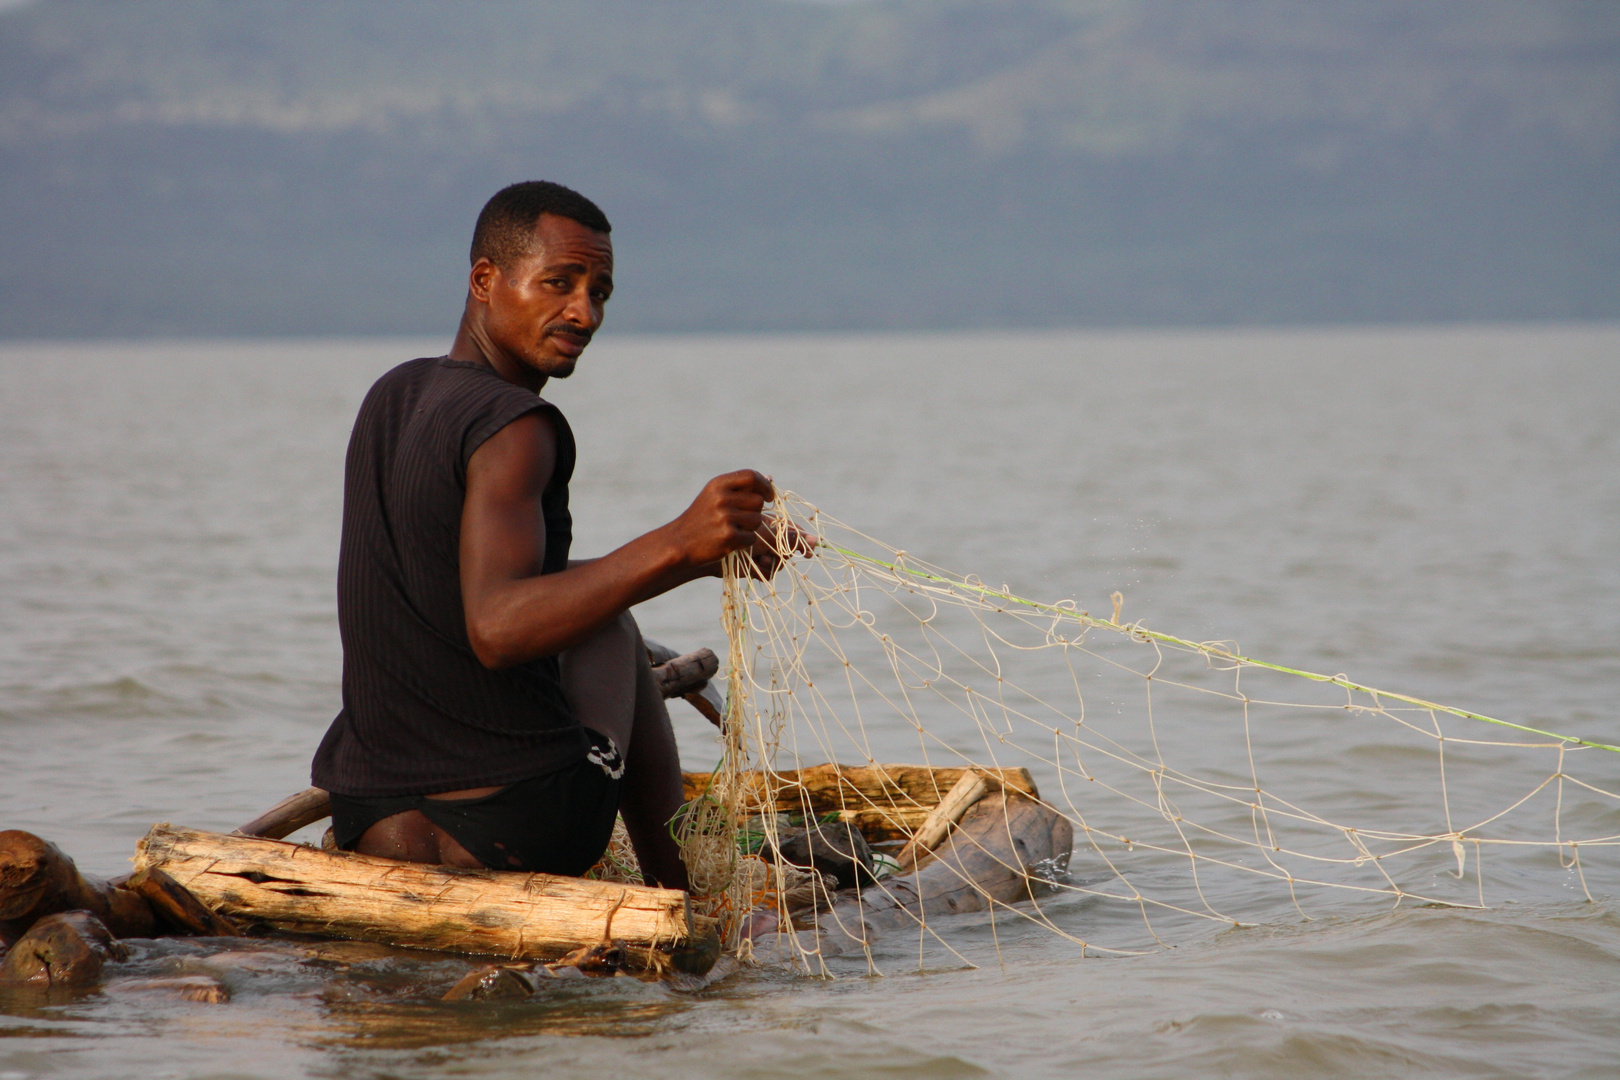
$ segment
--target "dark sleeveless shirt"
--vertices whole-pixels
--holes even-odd
[[[459,572],[459,536],[468,461],[485,440],[523,414],[543,410],[558,434],[556,468],[541,501],[547,538],[542,574],[565,568],[572,534],[567,491],[575,460],[574,437],[560,410],[483,366],[441,358],[410,360],[379,378],[360,408],[348,449],[338,577],[338,616],[343,649],[342,707],[315,755],[311,776],[316,785],[342,794],[369,797],[423,794],[516,782],[572,764],[586,756],[590,740],[568,709],[555,656],[500,670],[487,670],[475,656],[466,631]]]

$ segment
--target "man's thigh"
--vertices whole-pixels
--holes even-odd
[[[608,736],[623,753],[628,753],[633,734],[640,669],[647,666],[644,647],[634,617],[627,611],[614,619],[591,637],[561,654],[559,658],[564,692],[576,717],[585,727]]]

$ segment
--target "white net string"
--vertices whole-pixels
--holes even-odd
[[[1203,925],[1235,926],[1353,911],[1358,900],[1479,907],[1522,896],[1592,895],[1613,888],[1613,848],[1620,843],[1620,755],[1615,748],[1245,657],[1232,642],[1189,642],[1121,619],[1118,593],[1110,619],[1095,618],[1072,603],[1037,603],[936,568],[845,525],[786,492],[775,512],[818,540],[815,557],[794,559],[770,582],[727,572],[725,598],[730,654],[727,751],[699,816],[687,822],[688,855],[711,913],[724,920],[736,948],[738,916],[791,888],[780,870],[739,873],[738,836],[757,806],[748,784],[779,784],[796,770],[827,763],[1029,770],[1043,804],[1072,823],[1076,848],[1070,865],[1042,867],[1043,890],[1031,901],[988,903],[990,912],[1038,925],[1091,954],[1130,953],[1177,944]],[[924,919],[920,935],[961,956],[937,921]],[[767,813],[755,823],[773,841],[779,817]]]

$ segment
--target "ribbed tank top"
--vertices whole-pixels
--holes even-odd
[[[571,764],[587,755],[590,741],[568,709],[555,656],[500,670],[488,670],[474,655],[466,629],[459,574],[459,536],[468,461],[485,440],[523,414],[544,410],[557,432],[556,470],[542,498],[546,545],[542,574],[566,567],[572,532],[567,490],[576,457],[572,432],[560,410],[482,365],[439,358],[410,360],[382,376],[364,398],[347,453],[338,578],[338,616],[343,649],[342,706],[315,755],[311,775],[316,785],[345,795],[371,797],[422,794],[515,782]]]

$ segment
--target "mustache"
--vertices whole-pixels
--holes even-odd
[[[564,336],[574,338],[584,344],[589,344],[595,333],[590,329],[559,322],[546,326],[543,332],[543,336]]]

